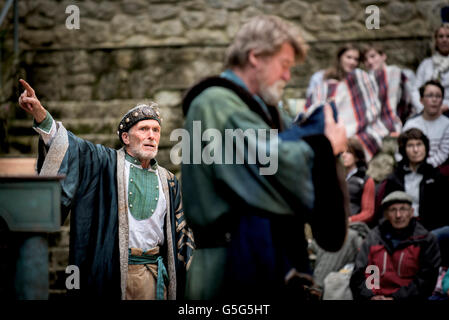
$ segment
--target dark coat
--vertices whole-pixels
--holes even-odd
[[[364,188],[365,184],[369,177],[366,174],[366,169],[363,167],[358,167],[356,173],[350,177],[347,181],[348,188],[350,199],[350,214],[355,215],[361,211],[361,205]]]
[[[422,174],[423,178],[420,184],[419,221],[429,231],[449,224],[449,180],[440,174],[440,172],[429,164],[423,162],[418,169],[418,173]],[[383,198],[393,191],[405,191],[404,176],[411,171],[404,162],[400,162],[394,172],[384,181],[380,184],[376,197],[376,213],[377,221],[382,217],[383,213],[380,204]]]
[[[394,230],[388,220],[383,219],[377,227],[372,230],[363,244],[357,256],[353,273],[350,282],[350,287],[355,300],[368,300],[375,295],[383,295],[392,297],[396,300],[425,299],[431,295],[437,280],[439,267],[441,262],[439,248],[436,238],[423,227],[416,219],[412,218],[409,226],[402,230]],[[366,280],[370,275],[365,269],[372,264],[378,267],[379,287],[370,289],[367,287]],[[392,238],[397,239],[398,244],[393,244]]]

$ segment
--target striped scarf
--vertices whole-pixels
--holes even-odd
[[[441,81],[441,74],[445,73],[449,68],[449,56],[444,56],[439,53],[440,52],[434,52],[436,53],[432,56],[433,68],[432,79],[436,80]]]
[[[412,114],[411,93],[409,88],[406,84],[407,78],[404,74],[401,69],[396,66],[384,66],[383,68],[372,73],[372,75],[377,85],[379,99],[381,104],[381,120],[390,132],[401,132],[402,124]]]
[[[337,108],[339,118],[345,126],[348,137],[356,136],[364,147],[368,162],[379,150],[382,144],[382,139],[389,134],[389,130],[381,120],[381,104],[378,97],[376,84],[372,80],[367,73],[360,69],[356,69],[348,74],[342,81],[338,82],[332,80],[328,80],[322,83],[309,98],[306,103],[306,110],[316,104],[322,104],[330,100],[334,100]]]

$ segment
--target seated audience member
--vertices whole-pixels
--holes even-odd
[[[439,274],[437,280],[437,282],[432,294],[428,299],[429,300],[435,301],[448,300],[448,295],[447,291],[443,291],[443,285],[444,277],[446,276],[448,268],[447,266],[441,266],[439,269]]]
[[[364,148],[367,162],[380,150],[382,139],[390,133],[381,120],[381,105],[377,95],[376,85],[369,75],[364,71],[358,68],[359,50],[352,46],[345,46],[338,51],[336,66],[325,71],[321,71],[322,76],[314,75],[309,86],[305,108],[306,112],[313,110],[315,106],[323,104],[327,102],[334,101],[338,113],[338,117],[343,122],[348,137],[356,136]]]
[[[342,154],[343,164],[346,170],[346,178],[350,199],[350,213],[349,222],[356,222],[354,221],[366,222],[370,221],[374,213],[375,191],[375,184],[373,179],[366,175],[366,164],[364,151],[362,146],[355,136],[348,139],[348,149]]]
[[[362,57],[365,65],[369,72],[374,78],[378,88],[379,99],[382,105],[381,118],[383,122],[390,131],[399,134],[402,128],[402,124],[412,115],[419,113],[423,109],[419,99],[419,94],[414,89],[414,76],[413,71],[406,69],[402,69],[397,66],[386,64],[387,56],[382,47],[378,45],[367,45],[362,52]]]
[[[430,57],[424,59],[418,67],[416,74],[416,82],[415,84],[416,90],[429,80],[435,80],[440,81],[446,92],[442,101],[442,112],[445,112],[449,110],[449,87],[449,23],[445,22],[436,29],[434,33],[434,54]]]
[[[347,73],[351,72],[357,68],[359,64],[360,54],[360,50],[356,47],[350,44],[345,44],[344,46],[340,47],[337,53],[336,59],[333,66],[327,69],[320,70],[314,73],[311,78],[309,84],[308,88],[306,92],[307,99],[316,89],[319,86],[327,80],[337,82],[343,79]]]
[[[414,215],[419,218],[420,222],[426,229],[431,230],[449,225],[449,203],[446,198],[449,194],[449,184],[448,179],[440,174],[439,171],[425,161],[429,153],[429,141],[425,134],[420,130],[416,128],[411,128],[400,135],[398,139],[399,151],[402,157],[395,170],[386,180],[382,182],[378,189],[377,196],[377,204],[386,195],[394,191],[404,191],[411,196],[413,201]]]
[[[403,132],[411,128],[418,128],[427,136],[430,141],[429,157],[427,158],[427,162],[433,166],[437,167],[444,163],[448,159],[449,153],[449,118],[441,115],[441,107],[444,94],[444,88],[438,81],[430,80],[423,85],[420,89],[421,102],[424,106],[422,114],[408,120],[404,125]]]
[[[440,263],[440,254],[437,240],[434,235],[428,232],[416,219],[413,214],[412,199],[409,195],[402,191],[395,191],[383,199],[382,204],[385,219],[381,220],[380,224],[370,232],[363,244],[356,258],[355,266],[350,281],[350,287],[355,300],[425,300],[431,295],[437,280]]]
[[[352,222],[349,226],[347,237],[341,249],[336,252],[331,252],[324,250],[313,239],[309,247],[310,250],[315,253],[316,257],[313,273],[313,278],[316,288],[321,291],[326,291],[325,282],[326,277],[332,272],[336,272],[343,268],[346,264],[354,263],[357,254],[364,240],[370,231],[369,227],[364,222]]]
[[[443,279],[442,284],[442,289],[444,293],[448,296],[449,296],[449,272],[446,272],[446,273]]]
[[[343,164],[346,170],[346,178],[350,202],[350,207],[349,228],[346,241],[341,249],[336,252],[325,251],[313,240],[309,249],[316,254],[316,259],[313,274],[313,278],[317,287],[321,290],[327,291],[324,280],[332,272],[337,272],[347,264],[354,263],[356,255],[364,239],[370,230],[365,222],[370,221],[374,213],[375,187],[374,180],[366,175],[366,169],[365,154],[362,146],[355,136],[348,139],[348,149],[342,154]],[[332,284],[339,285],[334,282]]]
[[[411,196],[414,210],[414,215],[427,230],[432,231],[440,243],[443,265],[449,266],[449,240],[447,238],[449,234],[449,204],[447,200],[449,193],[449,180],[436,169],[426,162],[426,158],[429,152],[429,141],[422,131],[416,128],[412,128],[402,133],[398,138],[399,151],[403,158],[399,163],[394,172],[383,182],[379,186],[376,198],[377,205],[384,196],[394,191],[404,191]],[[376,217],[380,216],[380,210],[376,210]]]

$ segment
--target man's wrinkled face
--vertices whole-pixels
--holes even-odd
[[[158,144],[159,146],[161,128],[157,120],[142,120],[137,123],[131,127],[129,131],[122,134],[122,139],[125,144],[127,152],[132,156],[140,160],[141,161],[146,160],[150,160],[156,157],[158,150]]]
[[[387,219],[390,222],[394,229],[401,229],[406,228],[409,224],[413,216],[413,209],[410,204],[406,203],[396,203],[390,205],[386,210],[385,214]]]
[[[279,51],[274,55],[265,57],[261,57],[262,62],[259,67],[258,74],[258,80],[259,86],[257,94],[269,105],[277,105],[280,101],[284,92],[284,88],[291,77],[290,69],[295,63],[295,55],[293,47],[288,43],[284,43]]]
[[[376,50],[372,49],[369,49],[365,54],[365,60],[364,62],[367,68],[371,71],[379,70],[380,69],[384,66],[386,59],[386,55],[384,54],[379,54]]]
[[[440,114],[443,98],[442,92],[441,91],[439,87],[435,85],[430,84],[425,87],[425,89],[421,101],[424,107],[423,113],[424,113],[430,117],[434,117],[439,115]]]

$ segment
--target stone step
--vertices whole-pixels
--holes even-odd
[[[87,135],[95,135],[92,142],[97,143],[102,143],[107,140],[106,146],[115,147],[120,146],[116,133],[118,124],[124,114],[142,100],[122,100],[100,101],[91,100],[82,102],[78,101],[42,101],[42,103],[51,114],[56,121],[61,121],[67,129],[80,136]],[[160,146],[165,147],[171,146],[175,143],[169,140],[170,133],[174,130],[183,126],[183,117],[181,108],[179,104],[181,97],[175,93],[164,92],[156,96],[161,103],[160,108],[162,120],[162,126]],[[8,133],[10,137],[15,136],[32,136],[36,134],[32,127],[32,122],[28,115],[27,119],[15,119],[10,122]],[[103,137],[109,135],[107,139]]]
[[[115,134],[118,124],[123,116],[131,108],[142,102],[142,100],[114,100],[110,101],[88,101],[84,102],[72,101],[49,101],[44,104],[52,115],[57,121],[62,121],[65,126],[69,127],[70,124],[75,124],[85,125],[89,122],[82,122],[83,119],[97,121],[99,125],[98,129],[93,128],[93,123],[84,129],[92,131],[73,131],[77,134],[94,133],[108,133]],[[172,130],[183,126],[183,116],[180,104],[180,95],[166,93],[157,96],[157,101],[161,101],[159,105],[162,121],[162,143],[166,144],[166,142]],[[102,125],[105,118],[109,127]],[[75,121],[67,124],[67,120]],[[75,119],[81,121],[76,123]]]
[[[102,119],[98,118],[96,119],[62,119],[62,122],[66,129],[72,132],[78,136],[94,143],[104,144],[105,145],[114,148],[122,146],[116,133],[118,121],[115,119],[108,118]],[[30,141],[28,137],[37,137],[37,133],[31,126],[31,120],[13,120],[10,125],[9,132],[9,141],[19,141],[26,144]],[[173,146],[177,141],[170,141],[170,134],[172,130],[176,129],[171,122],[172,129],[166,127],[167,123],[163,123],[163,128],[161,132],[161,137],[159,146],[162,148]]]
[[[157,93],[154,98],[145,100],[139,99],[120,99],[104,101],[100,100],[78,101],[41,101],[43,106],[51,113],[53,117],[62,119],[67,118],[116,118],[121,119],[127,111],[139,103],[151,101],[157,102],[162,114],[162,118],[171,118],[172,112],[176,116],[182,117],[182,111],[180,107],[181,103],[181,93],[174,91],[163,91]]]
[[[38,140],[39,136],[36,134],[33,136],[9,136],[10,149],[9,156],[31,157],[37,157],[37,152]],[[79,137],[92,142],[97,143],[116,149],[120,148],[121,144],[115,135],[99,134],[86,134],[82,135],[79,135]],[[160,149],[156,158],[160,164],[176,174],[180,171],[180,166],[172,163],[170,157],[171,147],[160,145]]]

